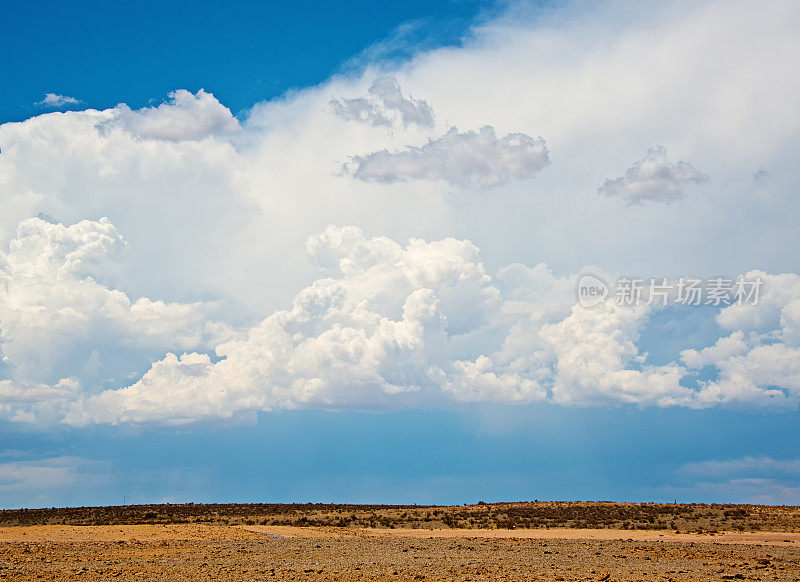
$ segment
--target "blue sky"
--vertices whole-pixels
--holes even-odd
[[[797,187],[800,146],[800,82],[792,72],[800,53],[800,11],[793,2],[673,2],[649,10],[624,0],[605,3],[464,2],[282,6],[242,3],[220,5],[14,4],[0,23],[5,62],[0,105],[0,507],[199,501],[302,501],[448,503],[521,499],[596,499],[800,504],[800,272]],[[589,305],[581,294],[587,273],[601,296]],[[694,305],[681,290],[694,280],[705,295]],[[636,300],[623,294],[625,280],[642,284]],[[721,304],[711,298],[714,281],[726,288]],[[759,294],[736,297],[748,285]]]
[[[325,502],[472,503],[481,500],[528,500],[539,499],[691,501],[708,502],[757,498],[765,489],[770,495],[793,485],[794,474],[777,467],[764,468],[762,478],[773,480],[768,485],[748,482],[734,471],[692,466],[716,458],[794,457],[798,441],[796,413],[774,416],[715,411],[702,413],[680,410],[571,410],[533,405],[512,410],[483,406],[469,411],[376,413],[287,412],[263,415],[256,426],[210,430],[140,430],[101,428],[64,434],[4,433],[7,445],[25,453],[9,453],[5,459],[25,468],[30,453],[63,455],[61,462],[51,461],[48,467],[70,467],[67,482],[57,489],[5,492],[7,506],[47,506],[51,504],[117,504],[135,502],[232,501]]]
[[[468,0],[394,3],[380,6],[364,1],[341,4],[326,2],[283,3],[240,1],[221,3],[180,1],[168,3],[149,1],[131,4],[90,1],[71,5],[48,0],[41,3],[10,2],[4,7],[1,27],[5,77],[0,103],[0,120],[17,122],[38,113],[34,104],[47,93],[79,95],[84,107],[105,108],[124,102],[136,108],[159,102],[175,88],[212,90],[236,114],[259,101],[281,95],[288,90],[320,83],[341,68],[355,65],[362,53],[383,43],[394,58],[421,48],[458,42],[474,18],[494,12],[493,3]]]

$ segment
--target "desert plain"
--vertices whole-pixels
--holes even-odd
[[[183,504],[0,511],[0,580],[422,580],[540,580],[545,581],[610,580],[800,580],[800,508],[749,505],[577,503],[532,502],[481,504],[445,507],[296,504],[237,504],[219,505]]]

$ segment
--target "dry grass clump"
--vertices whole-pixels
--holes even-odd
[[[664,530],[713,533],[719,531],[800,531],[800,508],[795,506],[775,506],[708,504],[673,504],[594,502],[534,502],[491,503],[457,506],[426,506],[315,504],[182,504],[0,510],[0,526],[53,524],[90,525],[207,523],[211,524],[250,525],[330,526],[348,528],[476,528],[503,529],[564,527],[569,528],[598,528]]]

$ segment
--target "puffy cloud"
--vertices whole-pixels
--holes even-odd
[[[240,125],[229,109],[221,104],[213,95],[201,89],[194,95],[188,91],[181,89],[169,94],[170,101],[157,106],[134,110],[123,104],[117,107],[113,119],[105,123],[120,127],[138,137],[145,139],[158,139],[171,141],[188,140],[200,140],[210,136],[222,136],[234,133],[241,129]]]
[[[0,419],[4,419],[14,422],[30,424],[34,423],[53,424],[63,419],[68,407],[81,396],[81,386],[75,379],[63,379],[51,385],[26,381],[0,380]]]
[[[291,309],[276,312],[249,331],[246,338],[223,343],[217,347],[218,363],[201,354],[170,355],[155,364],[139,382],[120,390],[110,390],[81,402],[67,418],[70,423],[166,420],[176,421],[218,417],[279,407],[358,408],[363,409],[426,406],[443,399],[441,387],[448,377],[454,350],[458,351],[459,338],[491,325],[502,299],[484,269],[474,244],[453,239],[429,242],[412,239],[405,248],[383,237],[367,238],[359,229],[330,227],[307,242],[310,259],[335,276],[319,279],[296,295]],[[490,398],[503,399],[501,393]]]
[[[284,305],[314,274],[302,257],[302,241],[327,224],[356,224],[401,240],[416,236],[434,239],[453,234],[479,242],[492,265],[547,262],[563,272],[576,272],[588,262],[619,273],[737,273],[757,266],[772,273],[799,270],[780,250],[800,245],[800,233],[791,219],[800,209],[800,198],[793,195],[800,80],[785,74],[786,64],[798,60],[797,15],[785,1],[757,10],[747,2],[701,3],[687,9],[663,4],[655,17],[638,10],[618,11],[598,4],[584,16],[549,20],[516,7],[513,18],[500,18],[476,27],[458,48],[424,51],[394,70],[381,63],[371,64],[364,75],[339,75],[326,82],[255,106],[243,120],[241,130],[207,139],[146,139],[105,123],[125,108],[52,114],[0,126],[1,246],[8,243],[20,221],[43,212],[67,222],[108,215],[136,248],[127,271],[128,290],[135,294],[182,300],[188,295],[222,297],[254,318]],[[503,198],[467,196],[436,181],[414,180],[393,185],[342,179],[334,174],[350,155],[422,145],[427,137],[416,125],[383,133],[330,115],[330,99],[363,94],[379,74],[394,74],[408,98],[409,88],[436,107],[437,137],[451,126],[472,129],[491,123],[499,136],[514,132],[545,137],[553,163],[533,181],[512,182],[503,187]],[[688,160],[713,177],[687,219],[683,206],[644,205],[632,216],[595,193],[604,178],[631,165],[630,144],[662,143],[674,159]],[[729,252],[738,213],[749,217],[748,242]],[[751,172],[761,166],[770,168],[771,178],[754,197]]]
[[[542,398],[562,403],[715,406],[797,405],[792,376],[800,332],[796,258],[784,250],[800,246],[795,192],[800,79],[785,72],[800,57],[797,12],[789,1],[763,7],[744,1],[661,7],[653,12],[595,6],[586,17],[550,20],[526,15],[524,9],[477,27],[460,47],[422,52],[393,72],[402,84],[436,105],[435,136],[451,126],[498,128],[446,135],[423,145],[421,104],[387,82],[364,97],[366,121],[392,120],[392,132],[374,131],[331,114],[330,100],[364,93],[382,64],[255,106],[241,125],[210,93],[178,92],[160,107],[58,113],[0,126],[0,244],[15,265],[3,265],[2,364],[5,418],[70,418],[70,422],[179,421],[222,417],[282,406],[378,408],[449,405],[461,401],[525,402]],[[574,279],[554,275],[543,261],[562,273],[576,273],[593,263],[592,272],[671,274],[740,273],[757,266],[773,275],[758,306],[722,309],[716,320],[729,338],[686,338],[685,358],[657,367],[639,345],[653,314],[601,305],[591,314],[574,309]],[[630,144],[663,143],[675,159],[692,160],[714,177],[688,216],[681,205],[644,205],[632,216],[594,193],[610,169],[628,167]],[[91,237],[59,255],[59,236],[37,235],[25,244],[30,261],[7,246],[18,238],[18,224],[43,212],[75,226],[85,219],[107,216],[131,244],[127,253],[108,225],[91,226]],[[646,194],[664,171],[683,193],[693,182],[656,152],[652,168],[639,168],[631,180]],[[330,229],[307,242],[311,265],[303,260],[303,242],[330,223],[353,224],[386,237],[367,238],[356,228]],[[352,152],[379,152],[348,164],[362,179],[342,180],[334,171]],[[534,181],[515,181],[547,163],[545,145],[527,135],[546,136],[554,163]],[[503,197],[464,196],[459,187],[488,187],[504,183]],[[213,331],[218,319],[249,332],[241,337]],[[770,178],[754,186],[751,171],[769,167]]]
[[[41,107],[56,108],[62,107],[68,105],[79,105],[83,102],[76,98],[59,94],[47,93],[43,99],[36,104]]]
[[[734,330],[727,336],[720,337],[714,345],[702,350],[684,350],[679,356],[689,367],[698,369],[704,366],[713,366],[718,372],[715,378],[703,383],[696,400],[704,406],[725,405],[733,403],[747,403],[751,405],[788,409],[796,408],[800,399],[800,299],[798,295],[800,277],[793,274],[769,275],[761,271],[750,271],[744,277],[753,280],[757,278],[763,280],[763,289],[757,302],[730,305],[721,310],[716,319],[723,329]]]
[[[412,239],[404,246],[386,237],[368,237],[357,227],[329,227],[306,241],[306,253],[324,275],[296,294],[290,308],[276,311],[240,335],[224,326],[207,319],[207,305],[166,304],[143,298],[135,302],[95,281],[88,273],[97,273],[121,239],[109,221],[87,221],[68,227],[34,219],[23,223],[7,254],[0,255],[4,285],[0,298],[3,350],[16,375],[0,383],[0,416],[18,422],[61,422],[78,426],[96,423],[154,423],[177,424],[216,419],[247,419],[257,412],[279,408],[303,408],[379,410],[453,405],[458,402],[484,401],[518,403],[546,400],[563,405],[718,406],[796,407],[800,399],[800,350],[775,339],[789,340],[776,331],[748,336],[740,329],[706,349],[683,351],[680,361],[655,366],[638,347],[639,337],[656,306],[622,306],[611,298],[589,309],[575,304],[573,277],[555,277],[544,263],[532,268],[517,264],[502,268],[495,279],[486,272],[477,247],[468,241],[449,238],[433,241]],[[148,345],[171,350],[132,384],[98,390],[85,380],[91,378],[97,327],[106,330],[105,341],[119,346]],[[716,380],[692,383],[692,370],[708,366],[719,369]],[[71,361],[49,376],[62,380],[32,379],[52,362]],[[83,361],[72,357],[75,342],[83,348]],[[40,363],[34,354],[50,354]],[[780,320],[790,329],[788,315]]]
[[[125,251],[125,243],[110,220],[82,221],[69,227],[35,218],[22,222],[7,252],[0,251],[0,349],[15,377],[23,381],[48,382],[79,373],[80,365],[87,364],[96,373],[112,373],[110,369],[102,370],[101,358],[112,360],[122,355],[113,351],[162,350],[167,348],[196,349],[211,346],[230,335],[228,326],[211,320],[215,306],[198,302],[186,304],[172,303],[141,297],[133,300],[124,292],[110,288],[102,280],[112,276],[116,263]]]
[[[541,333],[556,362],[556,370],[553,387],[553,398],[556,402],[580,405],[621,402],[643,405],[691,405],[692,391],[679,384],[685,372],[682,367],[674,364],[663,366],[650,366],[646,364],[646,355],[639,353],[636,342],[649,310],[646,306],[624,307],[608,300],[595,308],[587,309],[575,305],[572,313],[561,322],[544,326]]]
[[[691,349],[682,351],[679,358],[685,363],[687,367],[694,369],[700,369],[708,365],[713,365],[720,360],[745,353],[748,349],[748,345],[744,340],[744,334],[740,329],[732,334],[718,339],[714,345],[698,350]]]
[[[642,159],[634,163],[633,167],[627,170],[626,176],[613,179],[606,179],[602,186],[598,190],[600,194],[611,197],[620,197],[626,200],[629,205],[640,204],[649,200],[666,203],[670,203],[684,197],[686,187],[692,184],[701,184],[707,181],[708,177],[689,163],[681,161],[674,163],[668,162],[665,149],[661,145],[648,150],[647,155]]]
[[[453,127],[442,137],[430,140],[427,144],[394,152],[383,150],[371,154],[353,156],[343,168],[344,172],[361,181],[387,183],[412,180],[441,180],[458,187],[490,188],[531,177],[549,164],[548,152],[543,138],[533,138],[523,133],[514,133],[498,139],[492,126],[484,126],[478,131],[460,132]]]
[[[790,347],[781,343],[776,344],[757,345],[745,353],[718,360],[714,364],[719,370],[719,378],[706,384],[698,395],[698,400],[706,406],[723,405],[737,403],[767,408],[796,409],[800,400],[800,349]]]
[[[800,276],[793,273],[786,273],[775,275],[770,275],[760,270],[752,270],[745,275],[748,279],[762,281],[757,302],[746,302],[741,305],[735,304],[727,307],[720,312],[716,319],[721,328],[728,330],[735,330],[739,329],[747,331],[764,332],[781,327],[786,332],[792,333],[794,329],[793,325],[797,318],[794,311],[800,298]]]
[[[548,375],[542,373],[529,375],[530,370],[516,370],[505,362],[497,362],[496,359],[481,355],[474,360],[459,360],[454,362],[451,373],[442,388],[444,392],[449,393],[455,400],[465,402],[487,402],[525,403],[547,399],[547,391],[537,376],[544,378]]]
[[[426,101],[405,97],[397,80],[392,76],[385,76],[375,80],[369,88],[369,97],[333,99],[329,103],[334,114],[342,119],[364,123],[374,126],[392,127],[398,122],[405,126],[413,125],[424,128],[434,128],[434,116],[433,111]]]

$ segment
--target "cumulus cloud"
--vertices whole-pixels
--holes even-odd
[[[0,382],[0,415],[15,422],[61,422],[77,426],[98,423],[184,423],[225,418],[247,419],[259,411],[288,408],[385,410],[424,407],[447,407],[459,402],[521,403],[545,400],[562,405],[716,406],[796,407],[800,399],[800,354],[792,336],[775,330],[746,337],[740,329],[708,348],[682,352],[680,361],[655,366],[638,347],[639,335],[657,306],[622,306],[610,298],[590,309],[575,304],[573,277],[556,277],[546,266],[509,265],[493,277],[486,270],[477,247],[468,241],[449,238],[431,241],[411,239],[405,246],[383,236],[367,237],[359,227],[329,227],[306,241],[306,253],[323,275],[296,295],[290,308],[273,313],[241,334],[207,318],[208,306],[171,304],[144,299],[131,302],[122,291],[114,291],[91,278],[121,239],[107,219],[65,227],[34,219],[20,225],[20,234],[0,258],[4,285],[0,298],[3,350],[16,375]],[[77,337],[95,337],[95,329],[104,328],[106,341],[116,345],[166,346],[168,351],[137,380],[98,391],[87,380],[94,355],[84,343],[82,366],[63,367],[48,378],[31,379],[73,352]],[[691,383],[694,369],[713,365],[720,371],[716,380]],[[794,310],[785,308],[781,330],[793,329]],[[769,293],[781,294],[780,283],[765,294],[766,306],[775,304]]]
[[[68,406],[80,398],[81,394],[81,385],[74,379],[63,379],[51,385],[23,380],[18,381],[5,379],[0,381],[0,418],[11,422],[31,424],[40,423],[45,425],[54,424],[62,420]]]
[[[718,339],[714,345],[698,350],[685,350],[681,352],[680,357],[687,367],[694,369],[700,369],[705,366],[712,365],[719,361],[727,358],[745,353],[748,349],[748,344],[744,340],[744,334],[740,329],[732,334]]]
[[[722,329],[729,330],[741,330],[762,333],[781,327],[785,333],[793,334],[796,317],[794,311],[800,297],[800,276],[794,273],[785,273],[772,275],[760,270],[752,270],[746,276],[763,281],[757,303],[748,302],[729,306],[724,309],[717,315],[716,320]]]
[[[368,182],[389,183],[412,180],[441,180],[458,187],[476,187],[486,189],[506,184],[512,181],[530,178],[550,163],[547,148],[542,138],[533,138],[526,134],[514,133],[498,138],[492,126],[485,126],[476,131],[460,132],[453,127],[442,137],[430,140],[421,147],[410,147],[394,152],[383,150],[371,154],[353,156],[342,170],[356,179]]]
[[[686,350],[680,353],[681,360],[691,367],[713,366],[719,372],[715,378],[705,382],[697,398],[705,407],[736,402],[747,402],[767,407],[795,409],[800,399],[800,298],[797,293],[800,277],[793,274],[769,275],[762,271],[751,271],[744,276],[750,279],[762,278],[764,291],[756,304],[733,304],[721,310],[716,319],[723,329],[734,330],[727,336],[720,337],[714,345],[702,350]]]
[[[707,406],[723,405],[737,402],[784,409],[796,409],[800,392],[800,350],[778,342],[778,344],[758,344],[745,353],[718,360],[714,364],[719,370],[719,379],[708,382],[699,395],[700,400]]]
[[[416,126],[424,128],[434,128],[434,116],[433,111],[426,101],[405,97],[397,80],[392,76],[385,76],[375,80],[370,87],[368,97],[332,99],[330,105],[333,112],[336,116],[349,121],[354,121],[374,126],[393,127],[397,122],[405,126]]]
[[[504,18],[479,26],[460,47],[422,52],[396,70],[406,94],[388,80],[351,107],[341,96],[361,94],[381,65],[255,106],[241,124],[210,93],[179,91],[157,108],[71,111],[0,125],[0,247],[5,251],[0,285],[3,417],[23,421],[66,418],[70,422],[185,422],[287,406],[373,409],[444,406],[467,401],[527,402],[541,399],[573,405],[797,406],[795,375],[800,316],[797,260],[784,250],[800,246],[795,192],[800,78],[784,73],[800,56],[797,13],[790,1],[756,9],[747,1],[658,8],[657,15],[595,7],[585,19]],[[771,275],[759,306],[721,310],[716,319],[724,337],[688,338],[682,357],[657,366],[640,345],[654,312],[602,305],[590,314],[574,308],[574,278],[588,263],[594,273],[739,273],[758,266]],[[678,205],[644,205],[633,219],[594,193],[609,168],[627,168],[630,144],[656,141],[714,175],[689,217]],[[669,162],[657,151],[619,185],[627,201],[674,198],[697,182],[699,171]],[[406,87],[433,103],[443,127],[498,127],[446,135],[419,146],[425,111]],[[392,123],[393,132],[373,131],[331,115],[331,98],[366,123]],[[458,196],[458,189],[506,184],[501,197]],[[308,240],[310,263],[302,260],[305,239],[328,224],[357,224],[376,237],[348,227],[328,230]],[[753,196],[752,168],[770,169],[763,196]],[[354,158],[346,168],[357,180],[343,180],[333,171],[354,152],[378,152]],[[65,230],[26,220],[39,214],[59,217]],[[731,244],[743,216],[748,216],[747,244]],[[555,162],[534,181],[520,181],[548,164],[542,134]],[[382,184],[402,181],[403,196]],[[437,180],[454,186],[445,196]]]
[[[326,224],[358,224],[402,239],[412,236],[439,238],[454,233],[479,242],[494,264],[548,262],[575,273],[587,261],[619,273],[707,273],[720,264],[733,273],[759,266],[771,272],[798,271],[779,250],[800,245],[800,233],[791,219],[800,211],[800,198],[791,196],[799,116],[794,106],[800,94],[800,81],[781,73],[783,63],[798,60],[796,15],[784,1],[754,12],[745,2],[696,5],[689,12],[664,4],[653,18],[635,10],[615,12],[597,3],[587,16],[554,21],[528,18],[524,10],[476,28],[459,48],[422,52],[394,72],[408,98],[409,88],[435,106],[440,126],[474,129],[491,122],[500,136],[510,131],[544,136],[554,162],[533,181],[509,182],[502,197],[460,198],[431,180],[410,180],[390,189],[377,182],[339,179],[336,172],[348,156],[423,144],[420,130],[376,132],[330,115],[330,99],[361,96],[384,65],[370,66],[366,75],[339,75],[325,83],[256,105],[243,119],[241,130],[205,139],[143,138],[107,123],[125,108],[38,116],[21,123],[0,125],[1,246],[8,243],[20,221],[43,212],[70,223],[108,215],[136,246],[127,273],[132,293],[178,299],[192,293],[224,297],[251,314],[264,314],[284,305],[314,274],[302,258],[302,241]],[[679,206],[644,205],[634,220],[594,193],[610,169],[630,167],[630,144],[658,142],[679,159],[695,162],[715,180],[704,188],[689,221]],[[722,242],[735,229],[731,221],[740,211],[750,218],[748,241],[733,253]],[[769,191],[755,199],[750,172],[761,165],[770,169]],[[718,93],[735,96],[719,107]],[[770,94],[771,107],[763,107],[763,95]]]
[[[291,309],[276,312],[249,331],[245,339],[223,343],[216,348],[218,363],[201,354],[168,355],[132,386],[88,398],[66,420],[71,423],[137,421],[166,418],[181,420],[224,416],[273,408],[334,408],[381,409],[429,405],[442,399],[441,390],[459,337],[489,326],[501,300],[479,258],[478,251],[470,242],[451,239],[429,242],[414,239],[405,247],[383,237],[367,238],[358,228],[330,228],[307,241],[311,261],[324,266],[332,276],[318,280],[295,296]]]
[[[217,361],[202,353],[169,354],[132,385],[85,398],[71,407],[64,420],[71,424],[134,422],[189,422],[199,419],[228,418],[276,408],[387,409],[452,405],[457,402],[529,402],[543,400],[574,406],[613,404],[702,407],[719,405],[776,406],[795,406],[800,401],[799,354],[783,354],[760,366],[741,366],[762,380],[746,389],[728,379],[742,376],[735,363],[723,361],[745,351],[741,332],[701,352],[685,351],[681,362],[653,365],[638,347],[639,336],[655,306],[620,306],[611,298],[591,309],[574,304],[573,278],[555,278],[546,266],[511,265],[492,278],[485,270],[477,248],[469,242],[450,239],[429,242],[413,239],[405,247],[385,237],[367,237],[356,227],[330,227],[307,241],[308,256],[326,275],[296,295],[291,309],[276,312],[248,331],[246,338],[220,344],[216,350]],[[721,381],[690,384],[692,368],[708,364],[720,367]],[[779,357],[787,358],[784,367],[775,367]]]
[[[661,145],[648,150],[647,155],[628,169],[625,176],[606,180],[598,190],[601,195],[612,197],[620,197],[626,200],[629,205],[641,204],[645,201],[653,201],[669,203],[685,197],[687,186],[694,184],[701,184],[708,181],[708,177],[689,163],[681,161],[676,163],[668,162],[665,149]]]
[[[644,306],[622,307],[609,300],[602,304],[599,309],[586,309],[575,307],[569,317],[558,323],[545,326],[541,334],[555,358],[556,368],[552,396],[556,402],[581,405],[620,402],[642,405],[692,405],[692,390],[681,386],[680,381],[685,372],[680,365],[652,366],[646,364],[646,355],[640,353],[636,343],[639,331],[645,322],[648,309]]]
[[[54,386],[6,381],[1,394],[6,417],[19,422],[52,419],[60,413],[62,422],[78,426],[93,423],[184,423],[205,419],[232,418],[274,408],[381,409],[440,406],[459,401],[529,402],[546,398],[547,367],[526,353],[528,346],[513,339],[503,348],[504,329],[514,320],[531,321],[520,300],[534,301],[544,288],[556,283],[559,291],[545,290],[545,296],[567,291],[567,286],[541,266],[516,276],[525,282],[517,292],[514,310],[504,313],[501,291],[485,270],[476,247],[470,242],[451,238],[429,242],[413,238],[405,247],[385,237],[368,237],[356,227],[330,227],[307,241],[308,258],[327,275],[297,294],[290,309],[275,312],[241,337],[217,344],[215,358],[203,353],[167,354],[134,383],[126,388],[105,390],[94,395],[69,380]],[[559,318],[554,312],[546,320]]]
[[[69,105],[79,105],[83,103],[82,101],[76,98],[59,94],[47,93],[43,99],[35,104],[41,107],[57,108]]]
[[[114,118],[105,123],[120,127],[138,137],[145,139],[156,139],[172,141],[187,140],[200,140],[210,136],[222,136],[234,133],[241,129],[240,124],[227,107],[221,104],[212,94],[201,89],[195,94],[183,89],[170,93],[168,102],[153,107],[131,110],[127,105],[121,104],[116,108]]]
[[[90,374],[114,374],[120,370],[103,369],[104,359],[110,364],[125,351],[130,355],[140,351],[161,351],[167,348],[193,349],[210,347],[229,335],[229,327],[212,319],[215,305],[198,302],[185,304],[164,302],[143,297],[132,299],[124,292],[111,288],[101,280],[113,272],[114,265],[125,251],[125,242],[109,220],[83,221],[68,227],[35,218],[22,222],[7,252],[0,251],[0,350],[16,381],[4,385],[2,392],[5,396],[16,394],[15,399],[49,390],[36,384],[78,374],[85,364]],[[53,388],[56,392],[74,388],[74,382],[66,380]]]

